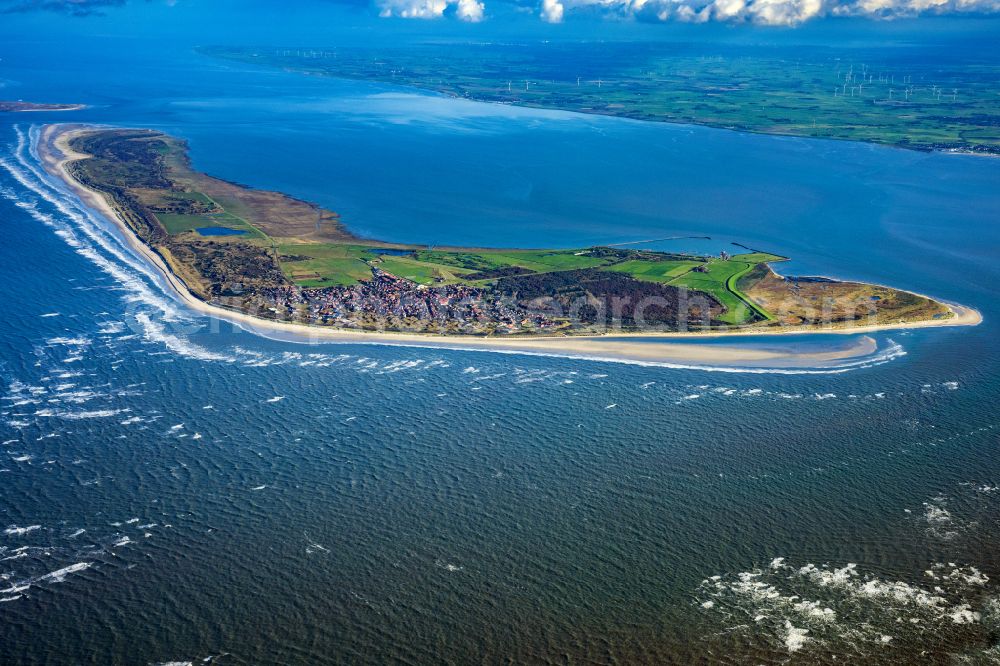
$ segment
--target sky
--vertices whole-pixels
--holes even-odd
[[[484,22],[495,16],[515,15],[525,20],[561,23],[575,17],[662,22],[706,23],[711,22],[750,23],[761,25],[793,26],[824,18],[851,17],[885,20],[923,16],[1000,14],[1000,0],[311,0],[262,2],[247,0],[240,3],[247,12],[270,5],[288,10],[323,3],[370,12],[378,17],[423,20],[449,19],[473,23]],[[127,0],[0,0],[0,11],[7,15],[42,12],[84,17],[119,11],[131,2]],[[207,2],[194,0],[130,0],[134,4],[163,4],[170,7],[185,5],[204,6]]]
[[[1000,34],[1000,0],[4,0],[0,0],[0,36],[24,39],[38,35],[145,36],[181,35],[205,43],[308,44],[371,42],[428,38],[485,39],[519,38],[593,40],[738,38],[771,39],[789,35],[807,41],[814,36],[836,41],[841,34],[864,38],[865,34],[883,36],[909,33],[978,33],[980,37]]]

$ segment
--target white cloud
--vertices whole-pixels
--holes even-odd
[[[560,0],[543,0],[540,14],[543,20],[550,23],[561,23],[564,13],[564,6]]]
[[[450,4],[449,0],[380,0],[379,4],[381,17],[393,17],[423,19],[434,19],[442,17]]]
[[[456,16],[461,20],[469,22],[479,22],[483,20],[484,16],[485,7],[484,3],[477,0],[457,0],[456,11]]]
[[[794,26],[816,18],[831,16],[863,17],[888,19],[933,14],[976,13],[1000,13],[1000,0],[540,0],[538,14],[542,20],[551,23],[560,23],[575,11],[585,11],[618,18],[702,23],[711,21],[781,26]],[[453,14],[459,21],[480,22],[486,17],[484,0],[376,0],[382,17],[434,19]]]
[[[1000,13],[1000,0],[542,0],[539,14],[544,21],[560,22],[565,14],[580,10],[596,11],[611,16],[663,21],[705,22],[712,21],[794,26],[815,18],[830,16],[844,16],[878,18],[896,18],[932,14],[973,13]]]

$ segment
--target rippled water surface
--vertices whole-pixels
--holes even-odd
[[[363,345],[306,345],[263,338],[185,311],[109,228],[38,171],[30,145],[46,115],[0,117],[0,294],[0,663],[141,663],[494,662],[787,661],[910,661],[959,654],[984,663],[997,658],[1000,509],[998,434],[997,264],[1000,162],[989,160],[479,105],[397,89],[231,68],[179,53],[172,69],[153,69],[138,53],[133,70],[99,71],[90,66],[113,56],[95,50],[68,64],[26,59],[4,72],[26,97],[55,85],[95,106],[74,119],[158,127],[187,137],[197,166],[225,178],[290,192],[339,210],[353,229],[392,240],[500,245],[569,245],[703,234],[794,256],[787,270],[870,279],[977,306],[987,319],[979,328],[880,333],[877,356],[860,365],[811,373],[651,367],[563,358]],[[62,83],[59,72],[75,66],[80,75]]]

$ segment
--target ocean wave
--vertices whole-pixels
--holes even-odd
[[[41,529],[41,525],[32,525],[24,527],[19,527],[15,525],[5,529],[3,534],[10,536],[22,536]]]
[[[92,562],[80,562],[65,567],[38,577],[32,580],[33,583],[46,582],[52,582],[57,583],[65,581],[67,576],[87,570],[92,566]]]
[[[70,420],[80,420],[100,418],[108,418],[132,411],[126,407],[121,409],[114,409],[94,410],[75,412],[56,412],[50,415],[55,417]]]
[[[142,328],[147,341],[163,344],[169,350],[183,357],[206,361],[218,361],[230,363],[238,361],[237,357],[212,351],[193,343],[186,339],[167,332],[162,324],[154,321],[147,313],[136,313],[135,318]]]
[[[4,590],[0,590],[0,594],[14,595],[20,595],[16,597],[7,600],[12,601],[21,596],[19,593],[29,590],[32,586],[44,583],[64,583],[68,576],[85,571],[92,566],[93,562],[78,562],[48,573],[22,580],[12,585]]]
[[[724,632],[792,654],[816,649],[818,654],[835,654],[847,661],[890,657],[896,647],[920,645],[947,651],[968,638],[967,628],[981,624],[996,598],[987,576],[973,566],[962,566],[951,563],[934,563],[911,581],[887,579],[850,562],[841,566],[807,563],[795,567],[779,556],[767,566],[731,575],[716,575],[702,581],[697,590],[697,608],[730,627]]]
[[[47,344],[51,346],[57,345],[76,346],[84,346],[89,345],[93,342],[89,339],[84,337],[77,337],[73,338],[65,337],[55,337],[47,340]]]
[[[51,228],[58,237],[113,278],[127,293],[126,301],[142,302],[157,309],[170,319],[183,319],[180,310],[168,300],[150,288],[144,279],[155,283],[157,276],[142,260],[134,256],[99,217],[82,204],[76,202],[74,196],[51,182],[49,178],[31,166],[26,156],[22,153],[15,153],[15,162],[0,157],[0,166],[10,173],[21,185],[57,210],[63,219],[42,211],[34,202],[19,201],[21,208],[38,221]],[[64,220],[71,222],[72,228]]]
[[[0,195],[12,200],[36,220],[53,229],[54,233],[76,251],[87,258],[115,280],[126,292],[126,301],[141,302],[154,308],[169,320],[182,320],[186,318],[171,298],[165,296],[165,291],[158,286],[155,291],[150,285],[158,284],[159,276],[121,240],[114,225],[86,206],[62,184],[46,174],[38,167],[37,143],[40,137],[40,129],[34,126],[29,129],[30,145],[20,128],[15,127],[18,143],[12,150],[10,158],[0,156],[0,166],[38,200],[27,200],[12,191],[3,191]],[[53,208],[58,215],[47,213],[39,207],[40,201]]]

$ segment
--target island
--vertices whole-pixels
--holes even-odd
[[[85,108],[84,104],[64,104],[40,103],[20,101],[4,101],[0,100],[0,112],[31,112],[54,111],[73,111]]]
[[[119,225],[136,248],[162,270],[176,290],[201,308],[258,322],[275,322],[298,328],[421,335],[425,339],[523,339],[607,336],[693,336],[759,333],[844,332],[979,323],[978,312],[891,287],[817,277],[784,277],[770,266],[786,259],[774,254],[736,246],[715,256],[668,253],[621,245],[560,249],[429,247],[355,237],[336,213],[277,192],[254,189],[193,170],[183,141],[156,130],[50,125],[44,129],[39,152],[47,169],[62,178]]]

